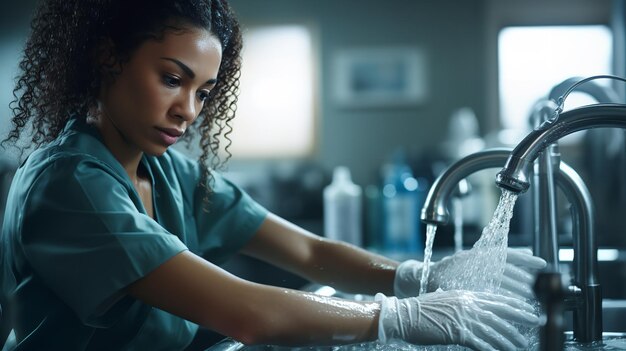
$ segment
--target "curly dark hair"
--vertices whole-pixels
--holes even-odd
[[[199,160],[204,167],[202,184],[210,191],[207,179],[212,180],[210,169],[222,166],[231,155],[228,149],[231,142],[228,135],[232,130],[229,122],[234,118],[239,88],[242,43],[240,26],[226,0],[45,0],[39,5],[31,24],[31,34],[25,46],[22,59],[19,64],[20,72],[13,91],[14,99],[9,106],[13,113],[11,130],[2,143],[13,142],[23,153],[25,148],[16,145],[23,135],[30,134],[30,147],[38,147],[55,139],[71,117],[86,118],[90,109],[95,105],[102,81],[102,72],[114,72],[115,67],[123,70],[123,64],[129,60],[135,50],[146,40],[162,40],[166,30],[180,31],[190,26],[203,28],[214,34],[222,44],[222,60],[216,83],[194,124],[198,128],[190,128],[185,137],[188,144],[195,133],[200,135],[199,145],[202,151]],[[225,139],[226,160],[221,161],[218,152],[222,133]],[[107,54],[110,59],[96,60]],[[106,66],[97,62],[108,62]]]

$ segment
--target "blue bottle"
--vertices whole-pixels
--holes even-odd
[[[383,213],[384,219],[383,229],[384,235],[384,250],[390,254],[401,256],[414,256],[423,251],[423,243],[419,215],[423,194],[417,180],[413,175],[410,167],[406,164],[404,154],[399,151],[394,154],[392,163],[385,166],[383,171],[384,181],[382,192]]]

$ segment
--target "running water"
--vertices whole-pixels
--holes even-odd
[[[419,295],[425,294],[427,289],[428,283],[427,285],[430,269],[430,264],[432,256],[432,249],[437,228],[437,224],[428,224],[426,231],[426,240],[424,253],[423,264],[420,289]]]
[[[470,259],[465,259],[461,262],[454,262],[443,270],[439,280],[443,284],[439,287],[445,290],[464,289],[464,290],[496,292],[499,288],[506,261],[506,251],[508,244],[508,234],[514,206],[518,194],[503,189],[498,205],[490,222],[483,230],[481,236],[471,249],[463,253],[463,255],[471,255]]]
[[[515,202],[518,194],[503,189],[500,201],[490,222],[483,230],[482,234],[471,250],[466,251],[462,255],[472,255],[472,258],[461,263],[455,262],[442,272],[439,281],[443,282],[440,288],[446,290],[459,289],[494,292],[499,288],[502,275],[505,267],[509,228]],[[421,281],[426,283],[429,277],[432,254],[432,248],[437,227],[431,223],[427,225],[426,240]],[[427,284],[421,284],[419,295],[426,292]]]

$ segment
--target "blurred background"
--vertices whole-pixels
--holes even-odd
[[[551,88],[570,77],[605,74],[626,75],[626,9],[625,0],[390,0],[383,2],[376,0],[229,0],[245,30],[245,47],[238,115],[234,122],[227,175],[247,190],[258,201],[272,211],[319,235],[325,235],[323,190],[331,183],[333,170],[342,165],[348,169],[353,182],[362,189],[362,246],[384,251],[384,219],[380,205],[392,165],[408,165],[420,201],[438,174],[454,160],[485,148],[500,146],[513,147],[530,129],[529,114],[536,100],[546,97]],[[623,259],[622,251],[626,246],[626,224],[620,215],[626,208],[626,149],[623,130],[596,134],[578,132],[560,143],[562,158],[582,174],[596,203],[599,246],[617,250],[614,262]],[[2,1],[0,11],[0,136],[5,136],[11,123],[9,105],[20,52],[29,31],[29,22],[36,0]],[[470,248],[494,212],[500,193],[493,183],[496,170],[472,177],[472,196],[463,198],[463,246]],[[529,245],[532,225],[525,194],[518,199],[509,241],[514,245]],[[303,283],[290,275],[255,275],[260,281],[293,286]],[[442,251],[453,247],[452,228],[441,227],[434,246]],[[564,243],[568,240],[570,214],[565,206],[559,211]],[[566,109],[594,102],[590,97],[573,95],[566,103]],[[607,80],[598,82],[614,89],[623,100],[626,84]],[[0,150],[6,158],[18,160],[9,150]],[[246,270],[244,264],[233,264],[233,269]],[[191,155],[197,153],[193,146],[190,150],[180,147]],[[408,253],[420,257],[421,250]]]

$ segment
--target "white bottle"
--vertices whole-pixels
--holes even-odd
[[[331,239],[344,241],[358,246],[362,246],[362,192],[361,187],[352,182],[350,172],[347,167],[341,166],[334,169],[332,183],[324,189],[324,226],[325,236]]]

